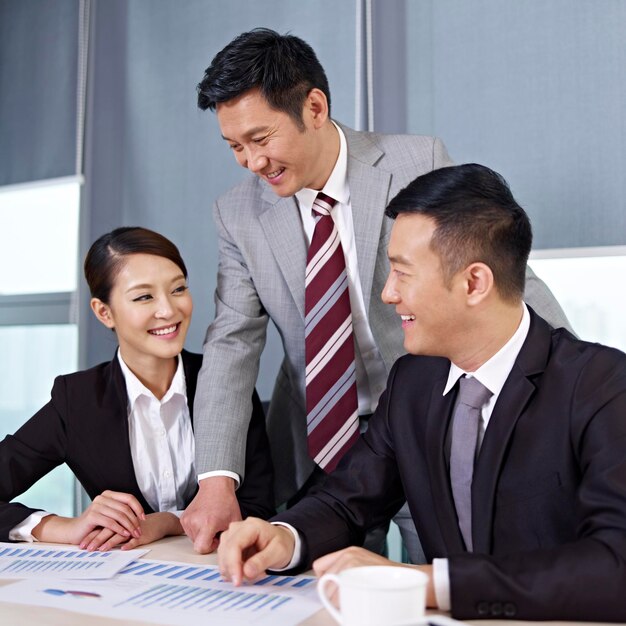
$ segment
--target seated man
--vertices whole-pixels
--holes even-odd
[[[222,574],[236,583],[259,576],[263,570],[313,566],[318,574],[363,564],[390,564],[388,560],[357,547],[366,529],[394,515],[406,497],[429,563],[420,568],[430,575],[428,603],[463,619],[514,617],[518,619],[626,621],[626,551],[626,355],[617,350],[581,341],[564,329],[554,329],[523,303],[524,273],[532,238],[529,220],[498,173],[476,164],[442,168],[417,178],[392,200],[386,213],[395,220],[388,249],[391,270],[382,296],[401,316],[407,355],[397,360],[369,429],[320,488],[274,520],[288,527],[252,520],[231,524],[221,540],[219,555]]]

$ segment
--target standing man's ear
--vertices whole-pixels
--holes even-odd
[[[113,318],[111,312],[110,306],[97,298],[92,298],[90,302],[91,309],[98,320],[109,329],[114,329],[114,323]]]
[[[307,95],[304,103],[303,112],[303,116],[308,117],[315,128],[320,128],[328,119],[328,104],[326,96],[319,88],[312,88]]]

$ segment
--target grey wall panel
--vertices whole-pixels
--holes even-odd
[[[211,212],[212,200],[247,175],[235,162],[219,132],[214,113],[197,110],[195,88],[214,55],[237,34],[261,25],[300,36],[313,46],[326,69],[331,86],[334,117],[351,124],[354,113],[355,3],[318,0],[313,4],[274,0],[260,3],[255,0],[178,1],[160,0],[97,0],[95,8],[95,35],[90,107],[88,160],[91,165],[87,174],[91,239],[115,226],[135,224],[150,227],[170,237],[179,246],[189,268],[191,287],[195,303],[194,317],[187,346],[199,352],[208,322],[213,318],[213,296],[217,268],[216,239]],[[263,359],[259,387],[262,397],[269,398],[277,366],[283,354],[276,333],[272,333]],[[111,337],[90,320],[88,364],[110,357]]]
[[[52,2],[37,0],[0,0],[0,185],[20,183],[75,174],[77,49],[78,27],[78,0],[56,0]]]
[[[406,2],[407,79],[408,131],[416,133],[435,133],[443,138],[456,162],[479,161],[502,172],[534,222],[536,248],[618,245],[626,243],[626,108],[626,3],[619,0],[551,0],[531,2],[492,0],[427,0]]]

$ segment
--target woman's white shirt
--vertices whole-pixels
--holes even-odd
[[[197,486],[194,464],[195,447],[194,438],[187,401],[186,384],[181,355],[178,356],[178,366],[170,387],[160,401],[141,382],[126,365],[119,350],[118,358],[126,383],[128,402],[128,418],[130,447],[137,483],[146,500],[154,511],[182,511],[193,496]]]

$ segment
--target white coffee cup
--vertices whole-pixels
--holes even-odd
[[[346,569],[337,574],[324,574],[318,581],[317,588],[320,599],[330,614],[343,626],[396,626],[414,624],[424,618],[428,576],[418,570],[405,567],[385,566],[363,566]],[[339,589],[340,610],[335,609],[326,593],[326,587],[332,581]]]

